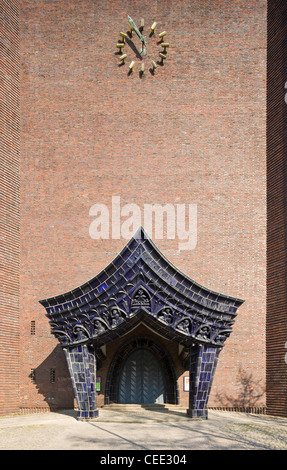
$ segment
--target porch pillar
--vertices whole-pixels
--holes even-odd
[[[189,408],[187,411],[187,415],[194,418],[208,419],[208,414],[207,405],[212,384],[218,360],[220,349],[205,345],[197,344],[190,349],[190,377],[189,400]]]
[[[71,378],[78,407],[78,413],[77,420],[89,420],[98,417],[98,411],[96,408],[96,358],[94,349],[85,343],[84,345],[75,346],[70,348],[64,349]]]

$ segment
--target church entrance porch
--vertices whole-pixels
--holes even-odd
[[[207,405],[219,355],[224,343],[231,333],[233,324],[242,300],[214,292],[198,284],[175,268],[161,253],[141,227],[112,263],[94,278],[73,291],[39,302],[45,307],[51,326],[51,331],[59,340],[65,352],[79,411],[77,419],[92,419],[98,416],[96,401],[96,388],[98,372],[102,363],[108,359],[104,352],[108,350],[108,346],[129,337],[129,343],[125,345],[115,354],[106,376],[105,389],[105,403],[139,403],[156,402],[178,403],[177,389],[178,366],[175,368],[167,352],[173,344],[183,358],[189,379],[189,401],[188,416],[196,418],[207,418]],[[168,345],[165,349],[159,346],[160,342],[153,339],[135,337],[134,332],[141,324]]]

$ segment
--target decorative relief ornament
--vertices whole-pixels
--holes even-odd
[[[133,73],[137,65],[136,58],[140,60],[140,64],[138,70],[141,77],[145,74],[145,64],[144,59],[147,54],[147,37],[143,35],[144,27],[144,20],[142,19],[139,27],[138,28],[132,19],[129,15],[128,19],[130,30],[126,32],[120,32],[120,37],[116,46],[120,57],[120,65],[124,65],[128,63],[129,74]],[[153,58],[149,60],[149,70],[153,75],[159,65],[164,65],[164,61],[167,59],[167,50],[169,47],[169,43],[165,42],[166,30],[158,34],[158,44],[163,48],[158,51],[159,59]],[[158,23],[154,21],[150,28],[149,39],[156,37],[155,31]],[[137,35],[141,42],[140,52],[134,40],[134,33]]]

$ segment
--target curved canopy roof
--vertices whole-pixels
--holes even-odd
[[[231,332],[238,308],[244,301],[239,299],[214,292],[200,285],[181,272],[166,259],[141,226],[116,258],[94,278],[77,288],[65,294],[39,301],[45,307],[51,327],[51,331],[58,339],[63,346],[72,346],[83,343],[92,343],[95,347],[99,347],[128,332],[142,321],[152,330],[170,340],[189,346],[195,343],[202,343],[221,348]]]

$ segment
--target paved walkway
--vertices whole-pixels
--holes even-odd
[[[150,450],[184,450],[287,450],[287,419],[274,418],[269,416],[213,411],[209,410],[209,419],[204,421],[188,419],[183,411],[174,411],[162,412],[161,410],[149,411],[137,409],[128,411],[105,409],[100,409],[100,416],[97,421],[89,422],[76,421],[76,413],[72,411],[54,412],[20,416],[0,417],[0,450],[105,450],[114,451],[141,450],[145,451]]]

